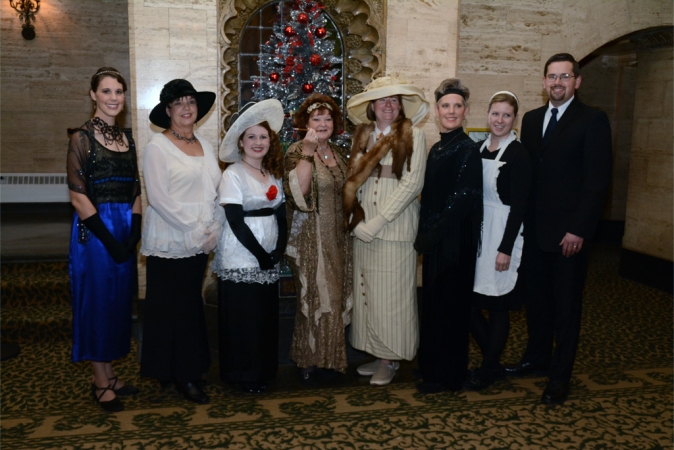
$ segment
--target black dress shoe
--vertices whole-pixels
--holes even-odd
[[[336,379],[342,374],[336,370],[324,368],[317,368],[315,371],[315,375],[319,380],[328,381]]]
[[[316,376],[316,372],[312,370],[313,371],[309,372],[300,371],[300,380],[304,385],[309,386],[315,386],[318,384],[318,380]]]
[[[531,375],[539,375],[543,376],[547,375],[549,371],[549,367],[546,365],[529,362],[522,362],[515,365],[508,365],[504,366],[504,371],[506,376],[518,377],[522,376]]]
[[[101,397],[105,394],[105,392],[113,388],[110,386],[103,388],[99,388],[94,384],[92,382],[92,394],[95,401],[103,409],[108,412],[119,412],[124,410],[124,406],[118,397],[108,401],[101,401]]]
[[[176,382],[176,387],[181,394],[188,400],[200,404],[205,404],[209,403],[210,399],[195,382]]]
[[[503,368],[499,368],[491,370],[477,369],[478,370],[471,371],[468,377],[463,384],[463,388],[470,391],[480,391],[490,386],[496,382],[505,379],[505,376]]]
[[[258,394],[266,392],[267,388],[266,384],[262,383],[240,383],[239,386],[242,392],[252,394]]]
[[[447,384],[442,383],[424,382],[416,383],[416,387],[419,393],[424,394],[433,394],[441,392],[448,390]]]
[[[136,395],[140,392],[138,388],[132,385],[125,385],[120,388],[115,388],[117,384],[118,380],[117,376],[108,379],[111,383],[112,389],[116,395],[121,396],[129,396]]]
[[[561,381],[550,381],[544,391],[541,400],[543,404],[554,405],[562,405],[568,397],[569,389],[569,383]]]

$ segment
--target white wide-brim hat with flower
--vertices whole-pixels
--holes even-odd
[[[408,82],[392,77],[387,76],[375,79],[365,87],[364,92],[354,95],[347,103],[347,110],[348,118],[356,125],[371,122],[367,117],[367,109],[371,101],[383,98],[397,95],[401,95],[405,116],[411,120],[415,125],[421,121],[427,114],[429,110],[429,103],[426,99],[422,89]]]
[[[242,157],[238,147],[238,142],[241,135],[249,128],[266,121],[274,132],[278,133],[282,129],[284,118],[284,114],[283,107],[280,101],[276,99],[267,99],[256,103],[252,102],[247,104],[231,117],[231,125],[222,142],[219,149],[219,159],[224,162],[228,163],[232,163],[240,161]]]

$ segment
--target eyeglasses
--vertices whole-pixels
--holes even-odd
[[[575,77],[576,76],[568,73],[558,74],[548,74],[546,77],[548,81],[555,81],[559,78],[562,81],[566,81],[570,79]]]

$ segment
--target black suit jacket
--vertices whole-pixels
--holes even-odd
[[[532,160],[533,178],[531,206],[525,227],[527,237],[534,235],[541,250],[549,252],[561,251],[560,243],[567,232],[587,239],[591,237],[600,218],[605,196],[610,183],[612,162],[612,141],[609,120],[605,113],[585,105],[574,98],[560,119],[544,146],[542,137],[544,118],[548,105],[526,113],[522,120],[521,142],[529,152]]]

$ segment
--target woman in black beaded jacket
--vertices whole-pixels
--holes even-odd
[[[460,390],[467,375],[470,313],[476,259],[479,247],[482,218],[482,165],[477,144],[471,140],[462,128],[468,109],[469,90],[457,79],[448,79],[443,81],[435,92],[436,108],[440,131],[440,141],[432,147],[428,157],[421,203],[420,224],[415,247],[423,256],[423,281],[421,311],[420,344],[418,361],[423,380],[416,388],[422,393],[433,393],[447,390],[454,391]]]

